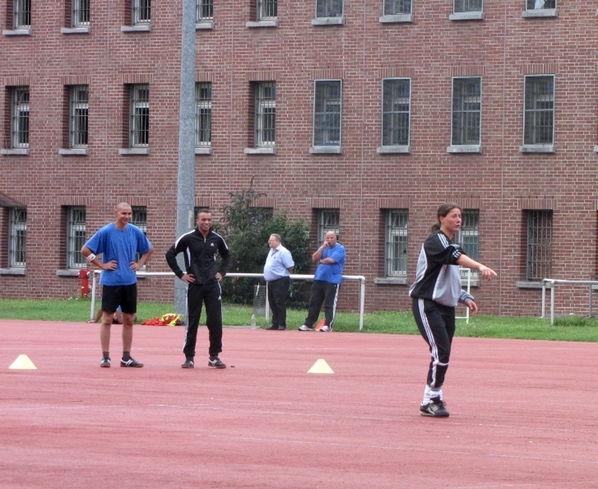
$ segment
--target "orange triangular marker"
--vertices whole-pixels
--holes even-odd
[[[324,359],[318,359],[310,369],[309,369],[307,373],[326,374],[334,374],[334,372],[327,363]]]
[[[314,329],[317,331],[320,331],[323,326],[325,325],[326,321],[325,319],[321,319],[316,325]]]
[[[17,357],[17,359],[10,365],[9,369],[37,369],[37,368],[27,355],[23,354],[22,354]]]

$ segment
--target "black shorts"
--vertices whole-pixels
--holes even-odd
[[[135,314],[137,305],[137,284],[131,284],[133,285],[121,286],[103,286],[102,295],[102,311],[112,314],[117,310],[118,306],[121,306],[122,313],[129,314]]]

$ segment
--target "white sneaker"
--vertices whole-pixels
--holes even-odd
[[[297,329],[300,331],[314,331],[314,328],[306,325],[302,325]]]
[[[325,325],[320,328],[320,331],[325,332],[331,332],[332,330],[331,326]]]

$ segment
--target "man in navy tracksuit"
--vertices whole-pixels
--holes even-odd
[[[222,350],[222,312],[220,280],[226,275],[230,264],[230,252],[223,237],[212,231],[212,219],[210,211],[204,210],[199,212],[197,219],[197,228],[179,237],[166,253],[166,259],[169,266],[179,279],[188,284],[187,299],[187,322],[183,350],[186,359],[181,368],[193,368],[198,327],[201,313],[202,304],[205,303],[207,318],[206,322],[209,333],[209,357],[208,366],[215,368],[226,368],[225,364],[220,360],[218,355]],[[184,252],[185,272],[180,269],[176,259],[176,254]],[[221,264],[216,260],[218,254],[221,259]]]

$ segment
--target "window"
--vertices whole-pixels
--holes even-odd
[[[80,251],[86,241],[86,211],[84,207],[66,207],[67,217],[67,228],[66,245],[67,255],[66,259],[67,263],[67,268],[85,268],[86,262]]]
[[[409,146],[410,124],[410,79],[383,79],[382,84],[382,146]]]
[[[69,148],[74,149],[87,148],[88,142],[88,86],[84,85],[73,86],[70,88],[69,113]]]
[[[277,0],[257,0],[257,21],[261,20],[272,19],[277,18]]]
[[[149,24],[151,21],[151,0],[132,0],[132,25]]]
[[[343,0],[316,0],[316,18],[326,18],[343,17]]]
[[[325,242],[325,236],[328,231],[334,231],[338,237],[339,236],[340,222],[340,211],[337,209],[322,209],[318,211],[318,231],[317,229],[319,243]]]
[[[130,85],[130,93],[129,136],[130,134],[129,143],[131,148],[145,148],[149,146],[149,85],[141,84],[143,85]]]
[[[75,28],[78,27],[85,27],[90,25],[90,0],[71,0],[71,27]]]
[[[407,257],[408,225],[408,210],[404,209],[394,209],[386,211],[386,228],[385,259],[385,275],[388,277],[403,276],[407,276]]]
[[[314,132],[313,136],[314,146],[335,146],[340,148],[341,142],[341,97],[342,89],[340,80],[332,80],[328,81],[315,81],[314,127]]]
[[[454,13],[477,12],[481,12],[483,9],[483,0],[454,0]]]
[[[473,78],[453,78],[453,85],[452,110],[452,130],[451,145],[455,146],[472,145],[479,146],[481,142],[481,78],[475,77]]]
[[[255,147],[271,147],[275,145],[275,127],[276,105],[276,86],[275,82],[260,82],[255,84]]]
[[[147,235],[147,208],[144,206],[132,206],[132,214],[130,222],[137,227]],[[141,254],[137,252],[136,257],[136,262],[141,258]],[[142,270],[146,269],[146,265],[143,265]]]
[[[552,210],[529,210],[527,213],[527,266],[526,277],[528,281],[540,281],[551,276],[552,250],[552,227],[553,215]]]
[[[25,149],[29,148],[29,114],[30,110],[29,103],[29,87],[14,87],[11,91],[11,149]]]
[[[462,220],[461,227],[455,238],[455,242],[458,243],[469,257],[477,261],[479,256],[479,210],[475,209],[464,209],[462,213]],[[464,280],[470,273],[472,279],[478,280],[478,271],[464,268],[460,270]]]
[[[29,28],[31,25],[31,0],[13,0],[13,29],[20,29]]]
[[[547,76],[525,76],[524,127],[524,145],[552,145],[554,133],[554,76],[551,75]]]
[[[383,15],[387,16],[394,15],[406,15],[411,14],[411,0],[384,0]]]
[[[195,148],[209,148],[211,145],[211,109],[212,111],[211,83],[206,82],[204,83],[196,83],[196,122],[195,126],[196,138]]]
[[[213,20],[213,0],[197,0],[196,11],[196,22],[199,22]]]
[[[556,9],[556,0],[526,0],[526,10],[552,9]]]
[[[26,240],[27,228],[26,221],[27,215],[26,208],[13,207],[9,209],[9,234],[8,257],[8,264],[9,268],[24,268],[26,265]]]

